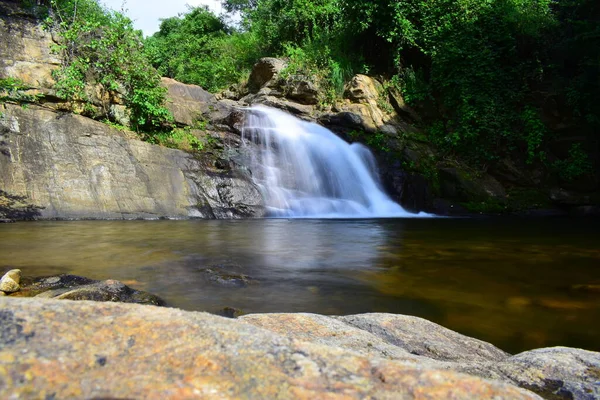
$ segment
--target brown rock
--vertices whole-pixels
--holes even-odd
[[[344,96],[354,102],[359,103],[367,103],[375,101],[375,102],[379,99],[381,91],[383,90],[381,84],[374,79],[366,75],[358,74],[353,77],[346,85],[345,89]]]
[[[235,320],[199,313],[137,305],[108,303],[44,301],[0,297],[0,380],[5,398],[43,398],[52,394],[59,398],[145,398],[152,399],[219,398],[380,399],[422,399],[439,398],[468,399],[494,398],[499,399],[540,399],[536,395],[508,384],[441,370],[367,356],[343,348],[299,341]]]
[[[195,85],[189,85],[181,83],[173,79],[163,77],[160,82],[167,90],[167,108],[172,112],[175,122],[181,125],[193,126],[199,121],[203,120],[203,114],[209,112],[212,104],[216,103],[216,99],[214,95],[208,92],[199,86]]]

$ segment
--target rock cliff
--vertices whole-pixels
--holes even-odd
[[[19,7],[18,2],[2,1],[0,7],[0,79],[17,79],[24,88],[17,93],[21,100],[9,98],[0,103],[0,219],[70,218],[103,219],[167,218],[225,218],[258,217],[263,215],[262,197],[246,172],[228,160],[215,167],[213,154],[197,155],[144,142],[132,132],[124,132],[92,119],[72,113],[73,105],[68,105],[54,95],[52,72],[61,63],[51,51],[54,41],[51,33],[43,30],[34,16]],[[164,84],[169,90],[169,105],[179,126],[193,125],[201,114],[215,101],[213,96],[198,87],[165,80]],[[239,146],[239,138],[226,141],[231,153]],[[114,103],[108,110],[116,114],[123,106]],[[218,134],[214,142],[219,142],[221,138]]]

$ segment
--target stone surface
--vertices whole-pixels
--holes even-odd
[[[286,97],[305,105],[316,105],[319,100],[319,91],[317,87],[308,77],[302,76],[298,77],[292,77],[287,79],[285,83],[285,93]]]
[[[264,87],[274,86],[276,82],[278,74],[287,66],[287,62],[281,59],[265,57],[267,58],[261,58],[254,66],[248,81],[248,87],[252,93],[256,93],[259,90]]]
[[[285,336],[307,342],[347,349],[369,357],[388,359],[427,367],[454,371],[484,378],[502,380],[531,390],[549,399],[598,399],[600,387],[600,353],[570,348],[553,348],[533,350],[512,356],[488,343],[468,337],[421,318],[401,315],[375,313],[338,317],[329,317],[311,314],[254,314],[242,316],[241,320]]]
[[[496,361],[505,359],[509,354],[488,343],[462,335],[432,322],[421,318],[410,316],[377,313],[352,316],[337,317],[341,321],[357,328],[370,332],[388,342],[406,350],[411,354],[423,356],[434,360],[460,362],[466,361],[470,362],[477,361]]]
[[[20,290],[21,270],[17,269],[13,269],[5,273],[0,280],[0,291],[10,293],[16,292]]]
[[[374,79],[365,75],[357,74],[346,84],[344,96],[354,102],[359,103],[366,103],[378,100],[382,88],[381,84]]]
[[[199,122],[203,121],[203,115],[210,111],[211,107],[216,103],[216,99],[214,95],[201,88],[200,86],[184,84],[172,79],[163,77],[161,80],[161,85],[167,88],[167,107],[172,113],[176,123],[182,125],[193,126]]]
[[[511,380],[520,386],[527,388],[538,393],[547,399],[576,399],[585,400],[600,399],[600,353],[564,347],[555,347],[534,350],[521,353],[506,360],[498,365],[498,369]]]
[[[20,2],[2,1],[0,5],[0,79],[10,77],[18,79],[31,88],[50,90],[55,82],[52,76],[52,71],[60,66],[60,60],[57,55],[52,53],[51,48],[55,44],[50,33],[44,30],[37,22],[32,14],[28,14],[20,7]]]
[[[302,341],[266,330],[241,321],[200,313],[138,305],[108,303],[44,301],[3,297],[0,302],[0,385],[6,398],[135,398],[162,399],[201,398],[248,399],[252,398],[347,399],[429,399],[438,398],[467,399],[540,399],[535,394],[506,383],[491,381],[450,371],[372,356],[339,347]]]
[[[7,103],[4,118],[0,120],[0,189],[13,196],[20,196],[31,204],[41,208],[38,218],[93,218],[112,219],[201,217],[208,218],[231,218],[263,215],[262,199],[258,190],[244,174],[231,171],[212,171],[191,155],[181,151],[157,146],[128,137],[123,133],[104,124],[78,115],[57,113],[35,106],[25,108]]]

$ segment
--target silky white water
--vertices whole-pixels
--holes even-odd
[[[251,166],[254,181],[260,188],[264,197],[269,216],[276,217],[305,218],[365,218],[426,216],[407,212],[399,205],[391,200],[382,189],[374,157],[368,148],[358,143],[349,144],[322,126],[304,121],[278,110],[262,106],[255,106],[248,110],[242,137],[256,144],[258,149],[252,153]]]

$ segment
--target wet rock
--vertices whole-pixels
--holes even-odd
[[[231,271],[231,267],[235,268],[238,266],[224,265],[215,265],[208,268],[200,269],[206,276],[209,282],[221,286],[242,288],[258,282],[246,274]]]
[[[303,341],[254,326],[238,319],[228,319],[209,314],[127,304],[80,302],[41,301],[3,297],[0,301],[0,361],[0,374],[3,388],[2,393],[6,398],[28,398],[32,392],[39,398],[53,393],[56,398],[146,398],[169,399],[194,398],[246,398],[353,399],[366,398],[389,399],[439,398],[468,399],[492,398],[501,399],[540,399],[535,394],[506,383],[487,380],[425,365],[414,364],[362,354],[345,348]],[[10,346],[3,345],[10,340]]]
[[[17,295],[21,297],[49,298],[72,300],[106,301],[132,303],[155,305],[164,306],[165,302],[159,297],[146,292],[135,290],[118,281],[114,280],[99,281],[75,275],[58,275],[56,276],[31,278],[33,277],[24,277],[22,289]]]
[[[452,199],[460,201],[467,201],[486,200],[492,198],[499,199],[503,199],[507,196],[504,187],[492,176],[487,174],[475,175],[454,167],[446,167],[439,170],[440,185],[441,193],[444,198]]]
[[[0,291],[7,293],[11,293],[16,292],[20,290],[21,270],[17,269],[13,269],[4,274],[0,280]]]
[[[225,307],[216,314],[224,317],[231,318],[237,318],[244,314],[243,313],[242,310],[236,308],[230,307]]]

